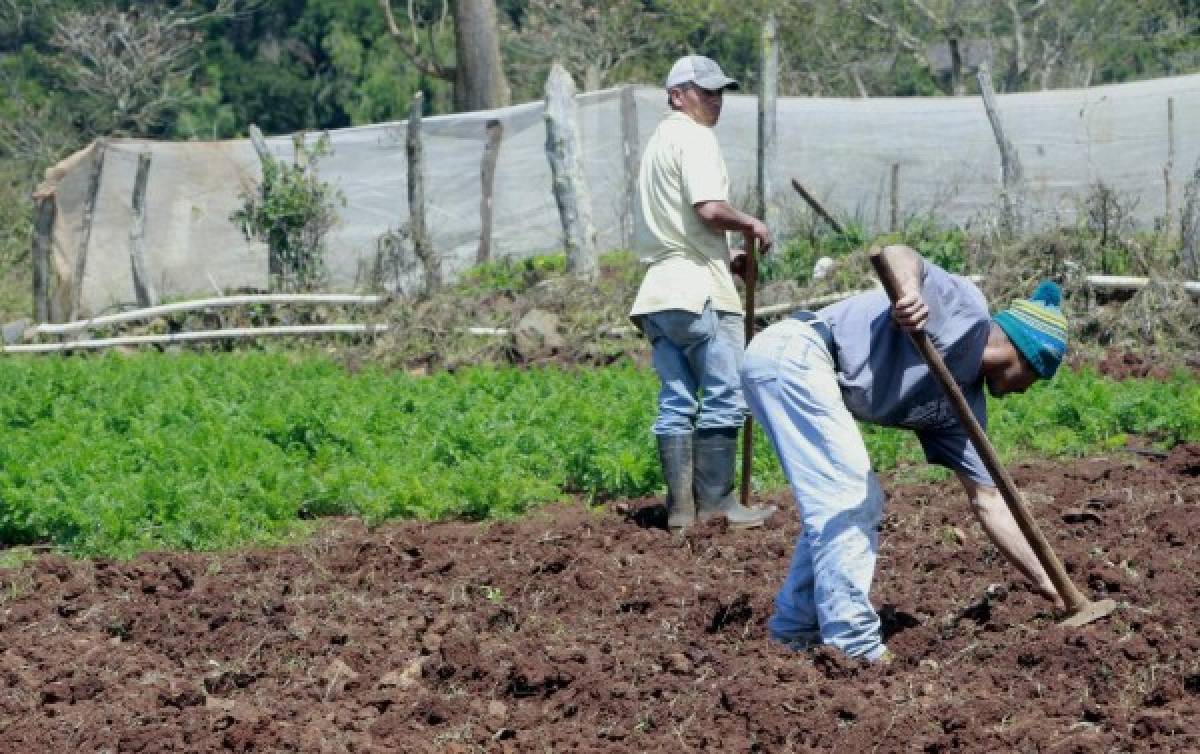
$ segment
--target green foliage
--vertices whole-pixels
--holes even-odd
[[[989,432],[1001,453],[1010,457],[1018,450],[1049,456],[1078,456],[1088,452],[1122,446],[1130,434],[1146,436],[1166,449],[1182,442],[1195,442],[1200,435],[1200,391],[1194,378],[1181,372],[1167,380],[1131,380],[1119,382],[1100,377],[1091,371],[1063,371],[1050,382],[1038,383],[1022,396],[989,402]]]
[[[566,253],[560,253],[517,259],[508,257],[495,261],[483,263],[467,270],[461,278],[460,286],[464,292],[522,292],[551,276],[561,275],[566,269]]]
[[[458,293],[468,296],[499,292],[512,293],[526,292],[538,284],[554,278],[561,278],[566,271],[566,254],[560,253],[541,255],[519,259],[510,257],[477,265],[465,271],[455,288]],[[597,263],[601,276],[618,281],[640,281],[640,276],[644,272],[635,256],[626,250],[616,250],[599,255]]]
[[[220,70],[214,63],[205,66],[194,88],[193,95],[183,107],[170,128],[171,137],[183,140],[215,140],[232,136],[241,133],[245,123],[239,121],[233,104],[228,102],[220,84]]]
[[[0,397],[0,540],[9,545],[51,542],[78,553],[130,554],[149,548],[204,549],[278,540],[304,528],[303,520],[325,515],[358,515],[373,523],[391,517],[441,518],[508,516],[573,493],[591,500],[657,494],[663,485],[650,432],[657,384],[652,372],[626,364],[599,370],[473,368],[426,378],[369,368],[353,375],[326,358],[249,353],[216,357],[197,354],[55,359],[11,357],[0,363],[5,390]],[[1147,435],[1163,445],[1200,440],[1200,384],[1184,374],[1164,383],[1149,381],[1112,382],[1089,373],[1066,372],[1022,396],[991,403],[990,431],[1003,457],[1077,455],[1118,446],[1129,432]],[[878,469],[921,460],[912,433],[866,427],[864,437]],[[770,445],[758,434],[754,482],[764,489],[785,485]]]
[[[789,280],[803,286],[811,284],[814,264],[824,256],[837,262],[873,245],[903,244],[913,247],[925,258],[953,273],[968,272],[972,246],[976,242],[963,228],[938,226],[931,218],[912,218],[899,232],[870,236],[859,222],[843,221],[845,234],[837,234],[828,229],[811,227],[798,233],[786,241],[782,247],[765,257],[760,264],[760,276],[763,281]],[[835,290],[851,290],[862,286],[860,265],[835,265],[833,275],[826,279],[826,285]]]
[[[806,235],[797,235],[786,241],[782,248],[774,251],[763,258],[759,265],[759,273],[761,281],[790,280],[800,285],[806,285],[811,282],[814,265],[823,256],[837,261],[862,248],[866,243],[867,235],[862,226],[856,223],[845,223],[845,235],[831,232],[811,232]]]
[[[22,176],[14,175],[0,163],[0,322],[5,322],[21,317],[28,317],[32,314],[31,277],[31,266],[28,261],[31,241],[31,204],[27,199],[27,185]]]
[[[378,0],[293,0],[255,5],[252,11],[231,19],[215,19],[205,28],[204,67],[196,85],[218,90],[233,116],[232,128],[225,122],[206,124],[204,107],[193,108],[189,116],[196,131],[217,130],[223,139],[241,134],[247,122],[255,122],[268,133],[285,133],[308,129],[330,129],[405,118],[414,93],[424,91],[428,112],[450,112],[452,83],[427,76],[410,63],[387,32]],[[445,23],[431,34],[440,50],[453,50],[453,28]],[[396,3],[396,21],[407,34],[408,17],[401,3]],[[418,19],[426,17],[429,3],[417,3]],[[428,36],[420,35],[417,44],[428,55]]]
[[[189,355],[81,360],[9,360],[2,363],[9,389],[0,400],[0,539],[9,544],[50,540],[84,552],[131,552],[151,546],[206,548],[285,535],[299,518],[352,513],[374,521],[393,516],[427,517],[511,515],[537,502],[559,499],[567,488],[590,497],[635,494],[657,484],[647,413],[653,401],[652,377],[629,366],[598,372],[476,370],[424,379],[369,370],[353,377],[324,359],[295,360],[281,355],[251,355],[223,358]],[[612,408],[617,395],[625,408]]]
[[[256,190],[242,193],[243,205],[231,215],[231,221],[240,226],[247,238],[266,242],[269,251],[273,288],[281,290],[309,290],[319,287],[324,277],[324,237],[337,221],[336,205],[345,201],[334,188],[319,179],[315,169],[317,160],[329,151],[328,134],[323,134],[312,147],[296,142],[300,160],[297,164],[288,165],[268,156],[262,164],[263,178]]]
[[[931,218],[914,218],[907,223],[900,233],[887,234],[876,239],[873,243],[882,244],[901,243],[913,247],[926,259],[951,272],[964,273],[968,257],[967,246],[969,239],[966,232],[960,228],[948,228],[937,225]]]

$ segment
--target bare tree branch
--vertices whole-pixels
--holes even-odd
[[[627,0],[611,0],[605,3],[594,0],[529,0],[521,30],[510,34],[509,48],[515,68],[531,78],[542,78],[550,61],[558,61],[573,74],[582,78],[585,91],[600,88],[608,82],[613,71],[624,63],[644,53],[660,41],[652,30],[660,15],[644,11],[638,2]]]
[[[1021,20],[1027,22],[1032,20],[1043,10],[1047,7],[1048,0],[1038,0],[1035,5],[1027,9],[1021,13]]]
[[[944,21],[934,13],[920,0],[908,0],[909,4],[918,9],[931,23],[936,28],[940,28],[944,25]]]
[[[419,45],[419,38],[418,31],[420,27],[416,19],[415,6],[415,0],[408,0],[407,8],[412,38],[412,45],[415,50]],[[387,11],[389,18],[389,29],[394,35],[396,32],[394,19],[390,15],[390,3]]]
[[[15,104],[15,117],[0,120],[0,156],[9,156],[29,170],[30,179],[43,167],[60,158],[63,154],[79,145],[79,136],[70,128],[68,116],[49,105],[41,105],[35,108],[19,96],[14,96],[11,101]]]
[[[865,10],[861,10],[860,14],[862,18],[874,25],[891,33],[897,42],[904,48],[912,52],[924,51],[925,46],[918,37],[901,28],[894,22],[885,20]]]
[[[413,42],[409,42],[397,24],[392,10],[390,0],[378,0],[383,12],[389,33],[396,42],[402,53],[423,73],[441,80],[455,81],[455,69],[442,67],[437,60],[435,39],[431,25],[426,26],[431,50],[431,59],[426,59],[419,51],[416,38],[420,24],[416,22],[414,9],[411,0],[408,7],[409,17],[412,24]],[[443,4],[443,21],[445,17],[445,4]]]
[[[257,6],[258,0],[220,0],[211,10],[195,15],[172,9],[164,12],[143,8],[127,11],[108,9],[93,12],[67,11],[55,19],[51,43],[59,52],[54,61],[66,88],[81,106],[73,109],[87,118],[89,131],[122,135],[146,135],[162,124],[168,113],[182,106],[190,97],[189,79],[195,66],[199,24],[210,20],[238,16]]]

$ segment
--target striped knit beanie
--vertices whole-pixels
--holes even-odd
[[[1067,350],[1067,321],[1060,307],[1062,295],[1058,285],[1050,281],[1042,281],[1029,299],[1017,299],[1008,310],[995,314],[993,319],[1041,378],[1048,379],[1056,372]]]

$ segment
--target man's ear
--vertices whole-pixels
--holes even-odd
[[[988,341],[988,345],[1001,346],[1006,344],[1011,345],[1011,341],[1003,330],[995,321],[991,321]]]
[[[682,107],[682,100],[684,89],[682,86],[676,86],[667,90],[668,98],[668,106],[673,110],[680,110]]]

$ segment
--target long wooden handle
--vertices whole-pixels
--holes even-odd
[[[756,241],[751,241],[746,252],[745,265],[743,269],[746,293],[745,320],[745,344],[748,346],[755,333],[755,290],[757,279],[757,261],[758,245]],[[753,460],[753,417],[748,412],[745,418],[742,437],[743,437],[740,499],[742,506],[749,506]]]
[[[1091,603],[1071,581],[1062,563],[1037,526],[1020,496],[1015,484],[999,460],[995,450],[985,432],[976,419],[960,388],[945,365],[940,355],[924,331],[909,333],[914,344],[941,385],[1000,492],[1020,529],[1070,611],[1075,613]],[[896,301],[900,295],[899,286],[893,271],[879,248],[872,248],[869,253],[871,262],[892,302]]]

